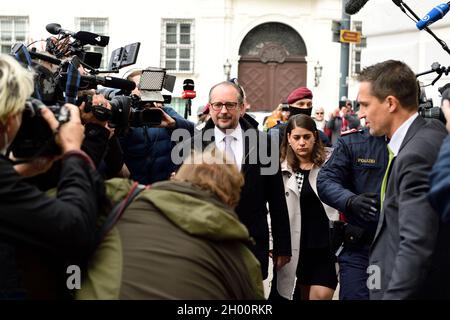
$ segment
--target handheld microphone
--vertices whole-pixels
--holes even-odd
[[[184,79],[183,86],[182,99],[193,99],[196,97],[196,93],[194,90],[194,81],[191,79],[186,79],[185,81]]]
[[[416,27],[420,30],[422,30],[437,21],[443,18],[450,10],[450,2],[448,3],[444,3],[439,5],[435,7],[425,16],[419,21],[416,23]]]
[[[352,15],[358,13],[363,6],[369,1],[367,0],[349,0],[346,5],[345,7],[345,11],[348,15]]]

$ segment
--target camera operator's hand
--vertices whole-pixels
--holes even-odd
[[[106,127],[107,123],[107,121],[102,121],[98,119],[94,116],[93,112],[85,112],[85,103],[83,102],[80,107],[81,114],[81,118],[84,124],[89,123],[94,123],[99,125],[103,127]],[[111,110],[111,105],[109,102],[103,95],[99,94],[96,94],[92,96],[92,105],[95,106],[101,105],[110,110]]]
[[[346,209],[352,214],[356,215],[360,217],[364,220],[368,222],[376,221],[378,218],[378,213],[380,209],[380,195],[375,193],[364,193],[359,195],[355,195],[349,198],[347,201]]]
[[[162,114],[162,118],[161,123],[158,127],[167,128],[175,128],[176,124],[176,122],[174,119],[161,109],[160,109]]]
[[[65,107],[69,110],[70,114],[70,120],[66,123],[60,126],[58,121],[53,114],[49,109],[45,107],[41,109],[41,114],[43,118],[47,121],[50,127],[53,131],[57,133],[56,138],[56,142],[61,146],[63,153],[73,150],[80,150],[84,137],[84,127],[81,122],[79,110],[77,106],[70,104],[65,104]]]

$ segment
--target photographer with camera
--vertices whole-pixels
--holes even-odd
[[[48,256],[51,260],[81,259],[90,253],[93,245],[98,206],[96,197],[104,186],[94,183],[95,169],[91,158],[80,149],[84,136],[84,128],[81,123],[78,107],[68,104],[64,105],[70,113],[70,121],[60,125],[50,109],[43,107],[40,114],[53,132],[57,143],[61,149],[62,168],[56,197],[49,197],[32,185],[25,182],[23,176],[35,175],[48,168],[54,159],[39,159],[15,166],[6,156],[7,150],[18,132],[22,122],[22,114],[26,101],[33,92],[33,74],[25,69],[10,56],[0,54],[0,209],[0,298],[52,298],[61,297],[61,292],[65,292],[65,280],[57,284],[47,282],[45,278],[46,273],[52,277],[67,276],[66,270],[55,268],[30,267],[27,259],[20,259],[20,253]],[[30,285],[40,292],[26,291]],[[34,271],[30,278],[26,274],[25,269]],[[44,291],[58,290],[47,296]]]
[[[332,145],[334,146],[337,140],[342,134],[342,133],[352,129],[356,129],[360,126],[360,122],[357,116],[351,113],[350,106],[344,101],[340,101],[339,107],[334,112],[330,114],[329,119],[327,123],[325,128],[331,132],[331,137],[330,137]]]
[[[434,209],[440,214],[442,222],[448,223],[450,220],[450,201],[448,201],[450,192],[450,136],[447,136],[443,143],[437,160],[430,175],[430,182],[431,186],[428,198]],[[441,109],[447,121],[446,126],[447,131],[450,133],[450,89],[446,89],[442,94],[442,104]]]
[[[82,122],[85,127],[85,140],[83,141],[82,150],[86,152],[93,160],[97,167],[100,174],[106,179],[112,178],[118,176],[128,177],[122,173],[127,171],[123,157],[123,152],[115,128],[111,128],[106,119],[98,119],[84,102],[80,107],[80,111]],[[89,100],[89,104],[95,107],[100,107],[111,111],[111,103],[101,94],[91,94]]]
[[[153,112],[161,119],[158,124],[150,126],[135,127],[131,126],[125,136],[120,138],[125,163],[129,170],[132,179],[142,184],[151,184],[155,182],[169,179],[171,173],[175,171],[177,167],[171,160],[171,152],[176,143],[171,141],[171,135],[174,129],[184,129],[189,131],[192,136],[194,129],[194,124],[180,116],[173,108],[164,106],[162,102],[151,101],[144,95],[148,92],[142,92],[137,88],[131,93],[141,96],[141,103],[145,103],[144,110]],[[138,85],[142,74],[142,70],[137,70],[130,74],[127,79],[133,81]]]

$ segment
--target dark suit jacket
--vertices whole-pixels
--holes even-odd
[[[443,297],[450,288],[442,283],[448,277],[448,243],[442,243],[448,228],[439,225],[439,218],[428,202],[427,195],[430,188],[429,184],[428,175],[437,157],[441,144],[447,133],[442,123],[435,120],[425,120],[420,116],[414,120],[407,133],[398,154],[393,163],[387,186],[385,198],[375,238],[372,244],[370,256],[370,268],[377,267],[369,272],[369,284],[377,286],[376,279],[379,274],[379,289],[370,288],[370,299],[410,299]]]
[[[269,232],[267,220],[267,204],[269,204],[269,209],[271,220],[271,228],[273,239],[273,251],[274,255],[291,256],[291,245],[289,219],[286,202],[284,194],[284,188],[281,175],[278,150],[274,150],[274,158],[277,159],[276,168],[276,174],[268,175],[261,174],[261,169],[270,167],[270,164],[266,164],[261,159],[259,149],[259,141],[265,141],[270,148],[270,138],[267,134],[257,130],[254,126],[244,119],[240,118],[241,129],[245,132],[251,129],[257,138],[258,143],[250,142],[244,138],[244,159],[242,163],[241,172],[244,175],[245,183],[241,191],[241,196],[240,201],[236,209],[236,213],[243,224],[248,228],[250,235],[255,241],[256,245],[250,248],[260,262],[264,279],[267,278],[268,268],[269,236]],[[214,123],[210,119],[206,124],[201,133],[214,129]],[[214,143],[214,136],[212,141],[202,141],[202,149],[206,148],[210,143]],[[258,160],[253,164],[253,159]],[[269,149],[269,153],[273,150]]]

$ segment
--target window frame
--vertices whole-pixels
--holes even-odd
[[[169,72],[183,74],[193,74],[195,69],[195,61],[194,56],[195,42],[194,38],[195,34],[195,19],[167,19],[163,18],[161,26],[161,55],[160,66]],[[176,43],[167,43],[168,35],[175,35]],[[182,33],[182,25],[189,25],[190,33]],[[170,25],[175,25],[176,27],[175,33],[171,32],[166,28]],[[189,34],[189,43],[182,43],[183,36],[185,36]],[[168,50],[175,50],[175,55],[171,55],[168,58]],[[189,68],[183,68],[181,67],[188,62]],[[186,53],[189,53],[189,57],[186,59]],[[172,62],[169,66],[168,62]]]
[[[5,53],[9,54],[11,49],[12,45],[18,42],[21,42],[26,44],[29,43],[30,34],[29,33],[29,16],[11,15],[12,16],[4,15],[0,15],[0,53]],[[11,40],[3,40],[2,35],[2,21],[7,19],[11,24]],[[23,40],[17,40],[16,29],[17,31],[16,25],[18,20],[25,20],[25,25],[24,36]],[[10,46],[8,52],[3,52],[2,47],[8,45]]]

